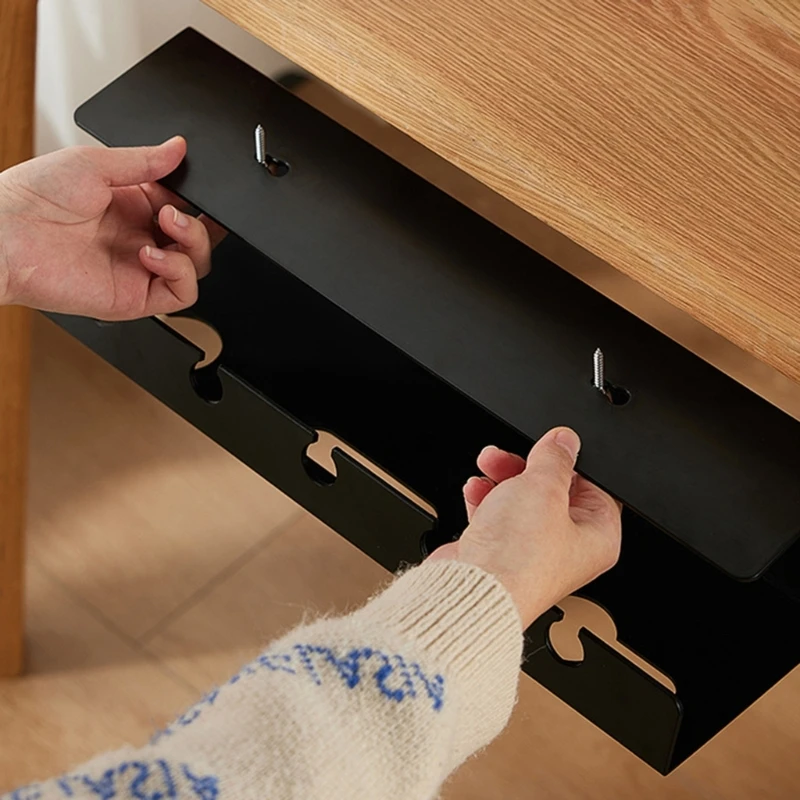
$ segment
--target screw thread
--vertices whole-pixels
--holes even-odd
[[[255,129],[255,158],[258,163],[264,165],[266,164],[266,139],[265,130],[260,123]]]
[[[593,387],[599,391],[605,392],[604,363],[604,356],[601,349],[597,348],[593,355]]]

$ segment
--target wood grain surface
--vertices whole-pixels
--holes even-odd
[[[800,380],[800,206],[796,184],[800,173],[800,4],[790,0],[561,0],[545,3],[511,0],[473,2],[410,0],[401,4],[385,0],[204,0],[214,8],[314,74],[598,256],[785,374]]]
[[[29,385],[30,311],[17,307],[0,307],[0,678],[21,672],[23,661],[23,560],[25,495],[28,443],[27,430]],[[32,156],[33,138],[34,76],[36,29],[36,0],[0,0],[0,170]]]

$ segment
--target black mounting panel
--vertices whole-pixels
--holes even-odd
[[[424,551],[458,535],[467,523],[459,489],[474,470],[475,455],[487,441],[523,453],[531,442],[236,237],[231,235],[215,252],[213,273],[201,283],[200,301],[186,314],[207,323],[220,334],[224,349],[215,363],[194,371],[202,352],[157,319],[111,325],[77,317],[51,315],[58,323],[388,569],[419,561]],[[527,631],[525,671],[654,767],[666,773],[713,736],[800,662],[800,639],[785,633],[800,625],[800,583],[795,561],[765,578],[745,583],[733,580],[634,513],[625,510],[623,555],[616,568],[583,590],[581,595],[603,606],[615,620],[619,640],[674,680],[677,697],[587,630],[581,633],[585,654],[582,664],[564,663],[549,645],[549,628],[562,614],[555,608]],[[437,509],[436,520],[341,451],[335,450],[336,479],[307,459],[306,451],[320,429],[332,431]],[[795,547],[776,566],[792,558]]]
[[[527,672],[656,768],[666,773],[692,753],[800,662],[800,643],[784,634],[800,622],[797,546],[780,559],[800,529],[797,452],[800,425],[196,33],[187,29],[79,109],[78,123],[109,145],[153,144],[180,132],[190,141],[188,161],[163,183],[237,233],[216,249],[214,272],[202,283],[200,300],[190,313],[220,331],[224,350],[215,365],[194,371],[200,351],[156,319],[109,326],[78,318],[55,317],[59,323],[390,570],[457,536],[465,524],[459,491],[481,447],[490,442],[522,453],[552,424],[573,424],[584,440],[579,470],[627,502],[620,564],[581,593],[610,611],[621,641],[674,680],[677,697],[591,633],[582,632],[585,656],[580,665],[564,663],[549,646],[549,629],[560,613],[556,608],[529,629]],[[304,456],[318,429],[331,430],[431,504],[437,520],[338,450],[335,479]],[[590,387],[591,355],[598,343],[607,351],[609,378],[632,391],[630,404],[613,407]],[[260,121],[267,129],[267,150],[292,164],[288,176],[275,178],[253,161],[253,129]],[[737,665],[735,682],[721,679],[732,662]]]
[[[151,145],[181,132],[189,141],[188,161],[164,183],[446,381],[533,440],[558,423],[573,425],[584,440],[579,470],[685,544],[737,578],[753,579],[800,534],[799,423],[551,263],[193,30],[184,31],[79,108],[76,122],[107,145]],[[609,379],[630,390],[633,399],[622,408],[610,404],[590,386],[592,353],[598,345],[606,351]],[[267,151],[291,164],[289,175],[277,179],[254,161],[253,133],[257,122],[267,127]]]

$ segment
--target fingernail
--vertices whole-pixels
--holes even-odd
[[[163,260],[166,254],[163,250],[149,246],[146,246],[146,253],[147,257],[156,260]]]
[[[555,442],[568,452],[573,461],[577,459],[581,445],[581,441],[578,435],[572,430],[568,428],[562,428],[555,434]]]
[[[176,226],[183,228],[187,228],[189,224],[189,220],[187,216],[179,211],[177,208],[173,207],[173,220]]]

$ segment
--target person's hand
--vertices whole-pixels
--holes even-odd
[[[494,447],[486,447],[476,460],[483,476],[471,478],[463,488],[470,523],[459,541],[442,546],[429,559],[451,558],[476,565],[493,574],[505,585],[516,604],[525,628],[554,604],[612,567],[618,559],[621,539],[620,507],[610,496],[573,471],[581,442],[576,433],[568,428],[557,428],[544,435],[532,449],[527,460]]]
[[[206,217],[194,218],[178,210],[186,207],[172,193],[154,182],[176,169],[186,155],[186,140],[176,136],[158,147],[114,148],[73,147],[28,161],[0,174],[0,303],[26,305],[43,310],[85,315],[107,320],[122,320],[178,311],[196,302],[197,280],[209,272],[211,247],[225,232]]]

